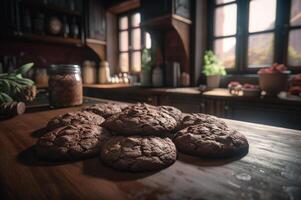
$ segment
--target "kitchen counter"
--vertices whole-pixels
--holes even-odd
[[[259,97],[255,97],[243,96],[241,92],[240,95],[236,96],[230,94],[228,89],[224,88],[217,88],[207,91],[201,92],[198,87],[169,88],[157,88],[136,86],[132,86],[125,84],[91,84],[89,85],[84,85],[84,91],[86,91],[86,95],[90,97],[89,93],[96,97],[93,93],[97,93],[101,94],[101,92],[106,93],[135,94],[138,95],[177,95],[191,97],[191,96],[198,97],[218,99],[232,100],[249,101],[261,102],[272,103],[276,103],[297,105],[301,106],[301,101],[294,101],[286,99],[281,99],[277,97],[263,96]]]
[[[225,120],[230,126],[237,129],[246,135],[250,145],[249,153],[241,158],[221,160],[205,160],[195,157],[179,154],[178,159],[172,166],[160,171],[145,173],[128,173],[116,171],[102,165],[97,157],[77,162],[57,163],[41,162],[35,157],[34,146],[48,120],[57,115],[80,108],[71,108],[43,111],[26,114],[0,122],[0,199],[115,199],[178,199],[182,200],[191,199],[301,199],[301,131],[230,120]]]

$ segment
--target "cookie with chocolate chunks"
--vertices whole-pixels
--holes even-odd
[[[86,111],[77,111],[75,112],[69,112],[55,117],[50,120],[47,125],[48,130],[52,130],[59,127],[68,125],[77,124],[99,125],[101,125],[104,121],[105,119],[102,117],[93,113]]]
[[[102,162],[107,165],[118,170],[136,172],[158,170],[168,167],[176,161],[177,154],[175,144],[168,138],[163,138],[152,136],[127,136],[129,137],[121,136],[114,136],[109,139],[104,145],[101,151],[100,157]]]
[[[98,103],[93,105],[84,107],[82,110],[85,111],[91,112],[101,116],[105,118],[107,118],[114,114],[121,112],[124,106],[118,105],[120,104],[112,103]]]
[[[176,127],[177,123],[175,119],[171,116],[153,106],[138,103],[127,108],[120,113],[113,115],[107,119],[102,125],[108,129],[115,132],[120,135],[157,135],[162,136],[167,133],[171,131]]]
[[[241,155],[247,152],[249,147],[247,139],[244,135],[237,131],[224,126],[218,125],[211,123],[204,123],[200,124],[189,126],[177,132],[173,140],[178,150],[184,153],[201,157],[216,158],[222,158],[231,157],[237,155]]]
[[[42,159],[49,160],[59,161],[74,160],[82,159],[95,156],[99,154],[101,147],[112,135],[105,129],[99,126],[94,125],[82,124],[74,124],[72,125],[64,126],[53,130],[44,135],[45,136],[40,137],[36,145],[36,152],[38,157]]]

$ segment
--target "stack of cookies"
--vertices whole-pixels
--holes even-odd
[[[138,103],[127,107],[111,103],[105,104],[98,104],[83,108],[81,111],[73,112],[58,116],[49,121],[47,125],[49,132],[40,138],[36,145],[37,155],[41,158],[53,160],[67,160],[82,159],[99,155],[102,163],[118,170],[129,171],[142,171],[159,170],[168,167],[176,161],[177,157],[177,150],[184,153],[201,157],[218,158],[224,158],[247,152],[248,148],[248,143],[245,137],[240,133],[228,127],[226,123],[217,117],[203,114],[184,114],[176,108],[169,106],[159,106],[159,107]]]

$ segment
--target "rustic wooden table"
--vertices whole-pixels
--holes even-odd
[[[119,172],[104,166],[100,163],[99,158],[93,158],[82,161],[63,163],[48,163],[37,160],[34,153],[34,146],[48,120],[58,114],[77,109],[77,108],[62,109],[30,113],[0,122],[0,199],[113,199],[151,199],[238,199],[301,199],[301,131],[280,128],[243,122],[226,120],[229,125],[239,130],[246,135],[250,144],[249,152],[245,157],[228,160],[205,160],[195,157],[179,154],[178,159],[173,165],[166,169],[160,171],[145,173],[129,173]]]

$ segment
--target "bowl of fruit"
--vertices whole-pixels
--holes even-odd
[[[279,92],[283,91],[286,89],[288,80],[288,76],[290,73],[284,65],[275,63],[270,67],[261,69],[258,71],[260,88],[267,93],[265,94],[271,96],[276,96]]]
[[[242,85],[238,82],[236,81],[231,81],[228,85],[228,89],[230,94],[236,96],[238,96],[241,90]]]
[[[259,86],[260,85],[256,85],[245,83],[247,84],[245,84],[242,86],[243,96],[248,96],[257,97],[261,96],[261,90]]]

